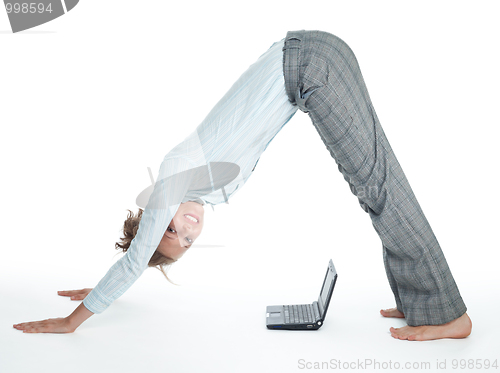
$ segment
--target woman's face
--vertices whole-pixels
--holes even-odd
[[[204,221],[204,206],[196,202],[190,201],[185,203],[181,203],[176,213],[164,234],[157,250],[163,255],[174,260],[178,260],[191,246],[192,244],[201,233]]]

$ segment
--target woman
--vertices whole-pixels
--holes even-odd
[[[251,176],[263,151],[298,109],[308,114],[326,146],[364,211],[368,213],[382,242],[386,272],[395,297],[396,308],[380,311],[384,317],[404,317],[409,325],[398,329],[391,328],[391,335],[397,339],[422,340],[445,338],[464,338],[470,334],[472,325],[455,282],[439,245],[386,138],[372,104],[355,56],[349,46],[339,38],[325,31],[289,31],[285,38],[273,44],[238,80],[191,135],[167,154],[160,168],[159,176],[140,222],[139,228],[124,257],[116,263],[94,289],[85,289],[76,293],[85,300],[69,317],[16,325],[18,329],[31,332],[72,332],[92,314],[102,312],[142,274],[154,254],[173,260],[179,259],[201,230],[203,217],[201,204],[216,204],[226,202]]]

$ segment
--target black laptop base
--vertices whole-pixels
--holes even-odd
[[[321,320],[320,322],[312,324],[301,324],[281,325],[267,325],[267,328],[270,329],[292,330],[316,330],[320,328],[322,324]]]

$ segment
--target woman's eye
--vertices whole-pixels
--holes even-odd
[[[176,231],[172,228],[170,226],[166,228],[168,229],[167,230],[173,233],[176,233]],[[193,240],[187,237],[185,238],[188,243],[191,244],[194,242]]]

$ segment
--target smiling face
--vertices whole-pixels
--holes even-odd
[[[196,202],[190,201],[185,203],[181,203],[176,213],[164,234],[157,250],[163,255],[174,260],[178,260],[191,246],[192,244],[201,233],[204,221],[204,206]]]

